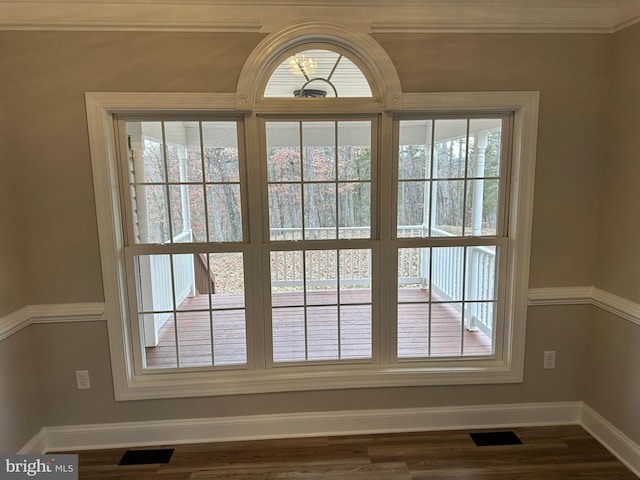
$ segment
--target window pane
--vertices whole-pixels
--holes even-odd
[[[169,188],[171,208],[171,217],[173,238],[171,239],[173,243],[188,243],[192,241],[190,216],[191,216],[189,201],[189,185],[170,185]]]
[[[372,354],[372,331],[371,308],[370,304],[365,305],[343,306],[340,307],[340,359],[362,359],[371,358]]]
[[[237,140],[237,126],[235,122],[202,122],[202,133],[205,157],[205,177],[207,182],[239,182],[239,156]]]
[[[434,198],[431,222],[433,226],[431,233],[432,236],[463,236],[463,210],[465,195],[465,180],[453,180],[451,181],[434,181],[432,185],[433,190],[432,194]]]
[[[202,166],[200,146],[200,137],[199,122],[193,121],[180,121],[176,122],[164,122],[166,149],[167,154],[168,176],[168,181],[172,183],[185,182],[202,182]]]
[[[340,304],[371,304],[371,285],[372,281],[371,262],[372,251],[368,249],[343,249],[339,251],[339,271],[340,293]]]
[[[301,175],[300,122],[267,122],[266,127],[267,177],[269,182],[300,181]]]
[[[400,289],[405,288],[408,290],[402,292],[402,300],[399,297],[399,301],[417,301],[408,296],[412,289],[425,289],[429,287],[430,283],[430,272],[431,248],[403,248],[398,250],[398,285]]]
[[[336,187],[334,183],[317,183],[312,184],[305,184],[304,189],[305,239],[331,239],[336,238],[337,234],[336,229],[337,225],[336,216]]]
[[[282,62],[273,72],[265,88],[264,97],[269,98],[340,97],[344,98],[353,97],[372,97],[371,89],[366,78],[360,69],[347,57],[330,50],[320,49],[312,49],[297,52],[286,58]]]
[[[338,301],[337,292],[338,288],[337,273],[338,275],[337,254],[336,250],[313,250],[305,252],[305,289],[306,301],[308,305],[337,305]]]
[[[487,355],[493,353],[493,332],[495,332],[495,318],[497,307],[497,302],[470,302],[465,304],[465,322],[466,328],[464,342],[463,355]]]
[[[275,361],[337,360],[347,358],[371,358],[371,304],[370,249],[348,249],[344,250],[317,250],[286,252],[271,252],[272,304],[272,329]],[[287,328],[291,328],[291,340],[288,345],[285,341]]]
[[[145,255],[135,258],[139,270],[137,289],[141,303],[140,312],[145,312],[142,328],[146,347],[146,363],[148,368],[181,367],[242,364],[247,363],[244,285],[244,262],[242,252],[226,253],[162,255]]]
[[[209,241],[214,242],[234,242],[242,241],[242,224],[240,204],[240,186],[237,184],[223,184],[221,185],[208,185],[206,190],[207,198],[208,215]]]
[[[276,308],[272,313],[273,362],[283,362],[302,361],[306,360],[306,335],[305,308]]]
[[[473,247],[467,247],[467,269],[466,267],[467,283],[465,293],[465,300],[496,300],[496,284],[497,276],[496,247],[475,246]]]
[[[428,211],[430,182],[420,181],[403,181],[398,183],[397,229],[397,237],[422,237],[428,235]]]
[[[402,180],[407,179],[427,179],[431,177],[432,120],[419,120],[417,121],[400,121],[399,134],[398,169],[398,178]]]
[[[339,238],[370,238],[371,210],[371,187],[370,183],[358,182],[338,183],[338,205],[339,223],[340,227],[339,232]]]
[[[208,237],[207,234],[207,225],[204,189],[203,185],[192,185],[194,184],[186,186],[189,204],[188,217],[191,228],[193,242],[206,242]]]
[[[500,173],[501,148],[502,130],[502,119],[474,119],[470,121],[470,141],[474,147],[470,149],[469,162],[469,172],[468,176],[477,178],[488,177],[498,177]]]
[[[367,180],[371,179],[371,121],[341,121],[336,123],[338,124],[338,179],[342,181],[349,180]]]
[[[212,342],[211,329],[209,320],[209,312],[180,312],[176,314],[178,339],[179,366],[183,368],[201,366],[208,366],[212,365]]]
[[[397,316],[398,320],[397,331],[397,351],[398,358],[425,357],[430,356],[430,333],[429,310],[429,304],[423,303],[410,303],[408,304],[398,304]]]
[[[462,314],[462,303],[439,303],[431,305],[431,356],[458,356],[462,354],[462,337],[463,333]]]
[[[404,248],[398,250],[398,358],[434,356],[489,355],[493,353],[495,293],[495,247],[427,247],[423,248]],[[467,265],[464,269],[465,248]],[[466,301],[462,302],[463,294]]]
[[[459,120],[436,120],[435,124],[434,163],[434,178],[464,178],[466,169],[467,135],[467,119]]]
[[[305,181],[320,181],[335,180],[336,176],[336,122],[302,122],[303,160],[303,176]]]
[[[371,121],[323,121],[319,122],[267,122],[265,126],[267,138],[267,168],[271,240],[284,239],[278,229],[301,227],[300,208],[304,207],[304,239],[369,238],[371,221]],[[299,190],[305,194],[300,202]],[[297,148],[302,137],[302,148]],[[303,180],[298,184],[301,175]]]
[[[462,300],[463,290],[463,272],[465,257],[465,251],[464,247],[433,247],[432,252],[431,263],[432,287],[436,293],[446,301],[456,300],[457,301]]]
[[[307,308],[307,334],[308,352],[307,359],[311,361],[314,360],[331,360],[339,358],[338,331],[338,306],[320,306]]]
[[[166,171],[163,132],[162,122],[128,122],[126,126],[126,131],[129,142],[131,146],[130,157],[130,169],[133,171],[136,183],[153,183],[164,182],[166,178]]]
[[[467,201],[466,211],[468,212],[465,221],[465,236],[494,236],[497,232],[497,221],[499,201],[499,180],[472,180],[468,182]]]
[[[165,314],[163,319],[161,320],[163,328],[157,333],[157,345],[162,345],[163,349],[158,346],[154,345],[144,347],[146,368],[176,368],[178,365],[178,355],[176,339],[176,330],[173,314]],[[147,328],[153,328],[155,314],[146,314],[139,316],[141,324],[141,331],[146,332]],[[149,337],[154,336],[150,333]]]
[[[205,122],[191,121],[150,122],[126,121],[126,130],[129,141],[130,188],[134,241],[138,243],[148,243],[226,241],[242,241],[242,216],[240,208],[240,185],[236,122],[218,121]],[[205,145],[206,162],[201,156],[201,140]],[[205,181],[217,183],[205,188]],[[189,230],[193,234],[186,240]]]
[[[299,251],[276,251],[271,253],[270,260],[271,282],[271,299],[273,307],[304,305],[305,299],[303,292],[304,290],[304,279],[303,252]]]
[[[268,186],[269,200],[270,240],[297,240],[302,238],[302,194],[300,185],[288,184],[272,184]]]
[[[171,237],[169,227],[169,220],[167,200],[167,191],[166,187],[159,185],[138,185],[135,189],[135,196],[137,207],[135,219],[140,243],[165,243],[170,241]]]
[[[245,309],[229,309],[227,310],[213,310],[212,315],[213,319],[214,361],[214,366],[235,365],[242,365],[247,363],[246,315]]]

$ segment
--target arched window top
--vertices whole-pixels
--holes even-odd
[[[236,94],[236,106],[237,110],[296,109],[293,105],[303,105],[309,109],[311,105],[307,102],[297,102],[294,91],[300,90],[299,95],[324,95],[320,92],[308,92],[308,90],[321,90],[328,97],[353,100],[345,103],[353,111],[354,100],[359,105],[375,106],[385,109],[401,108],[402,96],[399,78],[391,59],[378,43],[370,37],[343,26],[322,22],[312,22],[289,26],[266,37],[254,50],[247,59],[239,77]],[[315,71],[311,76],[311,64],[305,62],[312,59]],[[314,103],[319,107],[326,103]]]
[[[285,57],[273,71],[266,84],[263,95],[264,98],[324,97],[333,98],[347,98],[372,97],[372,91],[368,81],[360,67],[345,53],[325,48],[310,48],[288,53]]]

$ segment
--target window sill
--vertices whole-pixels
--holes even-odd
[[[167,398],[179,398],[302,391],[394,387],[515,383],[519,383],[523,381],[522,368],[495,360],[484,360],[471,363],[461,362],[426,366],[410,365],[401,365],[390,367],[370,366],[342,366],[338,368],[318,367],[288,367],[259,372],[255,371],[199,372],[152,373],[130,377],[126,385],[116,385],[116,400],[120,401]]]

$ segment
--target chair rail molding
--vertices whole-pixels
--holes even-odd
[[[624,298],[594,286],[586,286],[582,287],[560,287],[538,288],[529,289],[529,306],[575,305],[586,304],[590,304],[640,326],[640,304]]]
[[[106,321],[104,303],[98,302],[93,303],[75,303],[40,305],[29,305],[0,318],[0,340],[3,340],[15,333],[32,324],[47,323],[80,322],[85,322]]]
[[[528,307],[563,305],[592,305],[640,326],[640,304],[593,286],[582,286],[580,287],[557,287],[533,288],[528,291]],[[79,303],[36,305],[29,305],[0,318],[0,341],[32,324],[47,323],[82,322],[106,321],[105,304],[101,302]]]

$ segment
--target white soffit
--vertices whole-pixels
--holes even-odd
[[[365,33],[427,32],[567,32],[610,33],[640,21],[640,0],[297,0],[191,0],[183,3],[178,0],[13,0],[0,0],[0,30],[164,31],[203,32],[254,32],[269,33],[279,30],[283,25],[318,20],[341,23]]]

